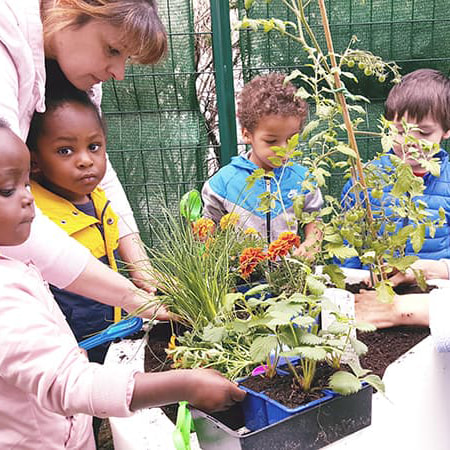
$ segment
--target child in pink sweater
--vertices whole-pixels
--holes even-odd
[[[128,416],[138,409],[186,400],[196,407],[207,410],[221,409],[243,399],[246,393],[214,371],[205,369],[193,370],[178,370],[151,374],[141,373],[129,368],[111,368],[90,362],[81,351],[59,308],[37,269],[31,264],[26,264],[0,255],[0,341],[2,345],[0,356],[0,448],[44,449],[95,449],[91,416]],[[27,239],[34,216],[33,198],[29,190],[30,157],[26,146],[4,123],[0,121],[0,245],[9,246],[20,244]]]

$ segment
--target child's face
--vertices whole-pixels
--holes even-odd
[[[413,117],[409,117],[407,113],[402,117],[395,117],[393,123],[399,134],[394,144],[394,153],[403,159],[406,155],[406,162],[411,166],[413,171],[417,173],[423,172],[424,170],[420,164],[412,157],[408,159],[408,148],[404,143],[404,139],[403,137],[405,133],[402,123],[402,119],[408,124],[412,124],[416,126],[420,129],[415,131],[411,130],[408,132],[408,136],[431,143],[440,144],[443,139],[447,139],[450,135],[450,130],[443,130],[442,125],[438,122],[430,115],[427,116],[419,122]],[[426,157],[417,146],[413,147],[418,150],[421,158],[425,159]]]
[[[30,158],[28,149],[22,141],[8,129],[0,128],[0,245],[9,246],[22,244],[29,237],[31,224],[34,218],[34,202],[29,187]]]
[[[299,131],[301,123],[301,118],[294,116],[268,115],[262,117],[253,132],[249,132],[246,128],[242,128],[242,133],[245,143],[251,145],[252,149],[249,159],[259,167],[267,170],[271,170],[275,167],[268,158],[275,156],[274,152],[270,148],[274,146],[286,146],[288,140]]]
[[[34,165],[33,173],[37,174],[40,183],[53,192],[76,204],[87,203],[89,195],[100,182],[104,176],[106,169],[106,146],[104,132],[94,111],[90,108],[75,102],[71,102],[63,105],[54,110],[47,113],[43,123],[43,130],[37,140],[37,149],[31,153]]]

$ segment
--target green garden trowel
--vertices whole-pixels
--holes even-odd
[[[187,406],[187,402],[182,400],[179,404],[177,415],[176,427],[174,431],[172,436],[174,445],[176,450],[190,450],[190,435],[192,431],[194,431],[193,423],[191,414]]]
[[[201,216],[202,204],[201,195],[199,191],[195,190],[191,190],[186,193],[182,197],[180,201],[180,214],[191,222],[198,220]]]

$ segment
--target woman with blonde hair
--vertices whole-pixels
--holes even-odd
[[[77,88],[88,91],[96,104],[100,107],[101,93],[101,82],[111,79],[120,80],[124,78],[125,62],[129,60],[144,64],[154,64],[164,56],[167,48],[167,39],[165,29],[158,16],[155,0],[0,0],[0,116],[24,142],[29,130],[30,121],[34,111],[42,112],[45,108],[45,58],[56,60],[68,80]],[[21,246],[1,248],[2,253],[25,262],[32,261],[37,265],[46,280],[55,285],[112,305],[120,306],[129,311],[141,305],[144,301],[126,278],[114,272],[93,258],[87,250],[38,212],[29,239]],[[151,293],[154,289],[146,284],[138,262],[148,261],[140,241],[137,226],[124,191],[109,161],[107,171],[101,184],[119,217],[120,238],[123,250],[120,257],[129,264],[134,283]]]

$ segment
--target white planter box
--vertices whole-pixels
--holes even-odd
[[[450,450],[450,353],[438,353],[434,348],[432,338],[428,337],[402,356],[388,367],[383,378],[386,388],[386,396],[375,394],[373,398],[372,425],[326,447],[334,450],[345,449],[358,450],[362,448],[366,450],[383,448],[387,450],[396,449],[421,450]],[[110,418],[114,441],[115,450],[138,450],[173,449],[172,434],[174,426],[159,408],[142,410],[130,418],[122,419]],[[106,359],[106,364],[135,364],[138,369],[143,370],[144,348],[139,341],[124,341],[112,345]],[[356,283],[367,275],[367,271],[356,271],[351,268],[350,273]],[[191,438],[191,450],[200,449],[194,433]],[[443,284],[439,281],[439,287],[447,287],[449,282]]]

